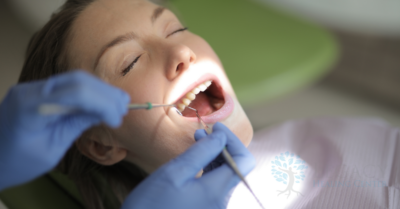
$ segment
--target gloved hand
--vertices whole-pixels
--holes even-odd
[[[203,168],[203,174],[207,173],[211,171],[225,163],[225,159],[223,158],[222,154],[220,154],[207,165]],[[197,129],[194,135],[195,140],[197,141],[202,138],[206,137],[208,135],[206,131],[203,129],[199,129],[198,131]]]
[[[12,87],[3,101],[0,105],[0,191],[5,188],[29,181],[54,168],[75,140],[89,127],[104,122],[113,128],[120,125],[123,115],[127,113],[127,108],[130,98],[125,92],[109,85],[83,71],[74,71],[55,76],[45,80],[20,84]],[[43,115],[38,112],[40,104],[56,104],[75,109],[71,114],[66,112],[59,114]]]
[[[216,123],[213,127],[213,133],[201,139],[184,153],[163,166],[153,173],[136,187],[128,196],[123,204],[122,209],[142,209],[142,208],[155,209],[225,209],[227,204],[226,197],[230,190],[241,181],[239,177],[235,175],[229,166],[225,164],[204,175],[198,179],[194,176],[206,165],[220,153],[225,146],[237,164],[240,171],[246,176],[255,166],[255,159],[236,136],[226,127],[220,123]]]

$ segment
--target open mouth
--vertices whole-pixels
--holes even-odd
[[[188,108],[188,106],[197,110],[200,116],[206,116],[211,114],[219,110],[224,106],[225,102],[224,94],[221,86],[216,82],[212,80],[207,80],[190,91],[177,102],[177,106],[179,111],[181,112],[184,117],[196,117],[196,112]]]

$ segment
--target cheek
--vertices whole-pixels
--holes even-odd
[[[119,82],[119,86],[129,94],[131,99],[131,103],[145,103],[147,102],[158,103],[162,102],[163,95],[165,95],[162,81],[164,80],[160,75],[153,73],[149,72],[145,73],[139,73],[129,72],[133,74],[127,74],[123,80]]]
[[[186,40],[186,44],[191,48],[196,55],[196,57],[198,61],[209,60],[217,64],[222,67],[222,65],[217,55],[209,44],[202,38],[201,37],[194,34],[190,34],[192,35]]]
[[[237,118],[238,123],[237,121],[233,126],[235,127],[231,129],[238,137],[246,147],[249,145],[252,139],[253,135],[253,129],[251,124],[244,112]]]
[[[194,143],[193,135],[194,131],[189,131],[186,129],[178,127],[170,121],[170,119],[160,110],[155,109],[151,111],[141,110],[131,112],[125,117],[123,125],[117,130],[115,130],[117,140],[120,142],[123,147],[127,149],[132,156],[139,160],[141,165],[151,165],[151,167],[158,167],[182,153]]]
[[[246,147],[249,145],[253,137],[253,129],[251,124],[249,120],[246,117],[246,120],[243,120],[240,125],[242,127],[240,127],[241,129],[237,131],[239,133],[235,133]]]
[[[238,101],[235,98],[235,109],[230,117],[223,121],[220,121],[223,123],[239,138],[246,147],[249,145],[253,137],[253,129],[251,124],[247,116]]]

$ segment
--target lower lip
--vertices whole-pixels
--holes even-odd
[[[225,104],[218,110],[210,114],[205,116],[201,116],[201,119],[206,123],[215,123],[224,119],[228,117],[232,112],[234,108],[234,103],[232,98],[231,98],[226,92],[224,96],[225,102]],[[184,117],[185,119],[198,122],[198,118],[196,117]]]

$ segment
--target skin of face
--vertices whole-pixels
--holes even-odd
[[[105,81],[124,90],[130,95],[132,103],[141,103],[150,102],[160,104],[169,104],[179,99],[189,86],[197,81],[204,75],[213,75],[219,80],[224,92],[233,99],[234,109],[228,116],[220,121],[232,130],[246,146],[250,143],[253,133],[252,127],[246,115],[238,102],[230,83],[216,54],[205,40],[189,31],[178,31],[184,27],[173,13],[166,9],[155,12],[159,6],[143,0],[98,0],[87,7],[77,18],[72,27],[70,39],[67,48],[67,53],[71,68],[83,69],[99,77]],[[195,143],[194,136],[195,129],[203,128],[198,121],[190,120],[177,114],[173,108],[154,108],[150,110],[140,110],[130,111],[124,118],[121,126],[108,132],[113,141],[117,142],[118,148],[124,150],[123,159],[139,166],[147,172],[151,173],[163,164],[182,153]],[[128,35],[126,37],[105,50],[105,46],[121,35]],[[140,57],[129,72],[123,72],[139,55]],[[90,158],[97,158],[89,153]]]

